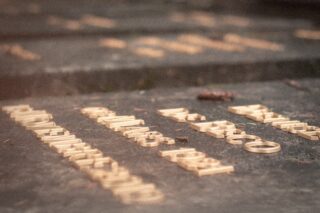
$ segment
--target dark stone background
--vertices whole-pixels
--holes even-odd
[[[104,92],[120,90],[147,89],[158,87],[195,86],[201,86],[210,83],[222,83],[276,80],[287,78],[319,77],[319,40],[307,40],[294,37],[294,30],[303,29],[315,30],[319,29],[319,1],[309,1],[303,4],[299,1],[254,1],[250,0],[234,1],[210,1],[206,0],[196,1],[187,0],[183,1],[104,1],[100,0],[90,1],[80,0],[56,1],[52,0],[38,1],[13,1],[1,0],[0,5],[0,45],[11,44],[18,44],[30,51],[39,54],[42,58],[36,61],[26,61],[10,55],[0,49],[0,99],[53,95],[69,95],[96,92]],[[198,55],[188,55],[175,52],[166,52],[166,57],[162,59],[152,59],[135,55],[127,50],[117,50],[98,47],[99,38],[112,37],[122,39],[129,42],[142,36],[156,36],[167,39],[172,39],[183,33],[199,33],[215,39],[221,40],[226,33],[235,33],[248,37],[282,43],[285,47],[285,51],[279,52],[249,48],[243,53],[229,53],[210,49]],[[55,16],[67,19],[78,20],[87,14],[110,18],[116,21],[116,26],[111,29],[88,26],[84,26],[78,30],[70,30],[57,26],[47,25],[48,16]],[[168,18],[174,13],[178,12],[188,17],[195,11],[206,13],[215,21],[215,26],[204,26],[192,20],[188,20],[178,23],[172,21]],[[229,17],[242,18],[250,22],[248,26],[241,26],[228,23],[224,20]]]

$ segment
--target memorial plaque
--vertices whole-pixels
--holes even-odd
[[[161,202],[145,204],[124,204],[109,191],[104,189],[75,167],[68,160],[52,150],[47,144],[41,142],[32,131],[26,129],[14,121],[4,111],[0,112],[1,138],[0,160],[7,163],[1,164],[2,178],[0,185],[1,194],[0,203],[1,212],[42,211],[54,212],[58,211],[69,212],[98,212],[107,210],[111,212],[121,211],[138,212],[144,211],[161,212],[181,211],[186,212],[200,211],[205,212],[245,212],[252,211],[267,212],[280,210],[285,212],[296,211],[297,205],[302,212],[315,212],[320,206],[318,199],[320,186],[316,180],[319,175],[319,143],[291,134],[286,133],[270,125],[255,122],[241,116],[228,112],[228,106],[250,105],[258,103],[295,120],[303,121],[315,126],[319,126],[320,117],[319,104],[320,84],[318,79],[298,81],[301,86],[308,87],[308,91],[295,89],[280,81],[276,82],[253,83],[211,86],[205,89],[219,89],[236,93],[234,101],[197,101],[197,95],[205,88],[161,89],[142,91],[84,95],[64,97],[30,98],[0,102],[1,107],[10,105],[29,104],[37,114],[29,114],[21,120],[21,114],[14,114],[24,123],[29,122],[33,119],[53,119],[56,124],[68,130],[68,132],[100,151],[105,156],[110,157],[129,170],[131,174],[141,178],[147,183],[154,183],[164,196]],[[157,114],[158,109],[181,108],[188,109],[191,115],[198,112],[209,120],[227,120],[242,126],[248,134],[257,135],[266,140],[275,141],[281,145],[281,151],[273,154],[261,154],[247,151],[239,145],[226,143],[224,139],[215,138],[192,129],[187,122],[178,122]],[[187,137],[188,141],[183,143],[177,142],[173,145],[162,145],[155,147],[145,147],[137,145],[133,141],[110,129],[81,113],[81,108],[95,106],[105,107],[119,115],[133,115],[145,122],[152,131],[158,131],[171,138]],[[192,149],[205,154],[212,159],[202,163],[229,165],[235,166],[233,173],[198,176],[188,171],[195,168],[195,163],[190,158],[201,157],[200,153],[186,154],[188,159],[180,160],[179,164],[168,161],[159,155],[159,151],[164,150],[169,146],[174,146],[171,150]],[[52,142],[59,149],[66,149],[61,143]],[[54,128],[49,135],[58,133],[62,129]],[[102,115],[100,111],[91,116]],[[48,134],[38,130],[38,134]],[[171,160],[177,160],[174,155]],[[260,202],[265,199],[269,202]]]

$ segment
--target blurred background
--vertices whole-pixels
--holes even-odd
[[[161,87],[200,86],[218,83],[227,83],[305,78],[310,77],[319,77],[320,39],[320,0],[314,0],[152,0],[139,0],[135,1],[121,0],[32,0],[28,1],[16,0],[0,0],[0,99],[13,99],[25,97],[67,95],[124,90],[137,90]]]

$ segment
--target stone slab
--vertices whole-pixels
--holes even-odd
[[[30,52],[40,58],[36,60],[26,60],[17,55],[4,50],[0,50],[0,99],[20,97],[48,95],[60,95],[86,93],[97,91],[105,91],[143,89],[168,86],[201,85],[212,83],[255,81],[319,76],[320,41],[316,40],[308,40],[295,37],[293,32],[268,33],[264,32],[243,32],[236,34],[246,38],[258,39],[282,45],[283,50],[277,51],[270,50],[268,45],[264,45],[264,49],[245,47],[242,52],[225,51],[196,44],[192,47],[201,48],[201,51],[191,54],[174,49],[167,49],[161,46],[154,47],[138,41],[145,39],[145,35],[139,35],[108,37],[94,36],[96,37],[77,38],[41,39],[16,42],[1,42],[0,46],[10,46],[18,45],[26,51]],[[106,38],[112,38],[119,39],[127,45],[121,49],[101,46],[99,42]],[[176,34],[151,35],[163,41],[180,42],[179,36],[184,35],[180,33]],[[155,58],[148,55],[140,55],[135,52],[140,48],[150,48],[154,51],[160,51],[164,55]],[[212,40],[224,41],[225,32],[196,33]],[[186,46],[186,42],[182,42]]]
[[[154,182],[164,192],[166,199],[162,204],[149,206],[135,205],[124,205],[112,197],[111,192],[103,190],[97,185],[88,180],[86,176],[72,167],[69,163],[40,142],[28,131],[11,121],[7,115],[0,111],[0,169],[1,173],[0,190],[0,212],[9,212],[150,212],[262,212],[316,212],[320,207],[319,197],[320,187],[319,177],[320,155],[320,147],[318,142],[312,142],[296,136],[227,112],[227,106],[260,103],[292,118],[307,122],[313,125],[320,126],[320,79],[309,79],[298,81],[303,86],[308,87],[309,91],[296,90],[280,81],[273,82],[215,85],[205,88],[229,90],[238,94],[233,102],[197,101],[196,96],[203,88],[158,89],[149,91],[119,92],[105,94],[101,93],[69,97],[30,98],[0,102],[0,106],[11,104],[29,104],[36,109],[44,109],[52,113],[57,123],[67,128],[78,137],[98,148],[130,169],[132,173],[143,177],[147,181]],[[121,114],[133,114],[145,120],[147,125],[171,137],[184,136],[190,140],[187,144],[177,143],[176,147],[190,146],[204,152],[209,156],[234,165],[236,171],[230,175],[217,175],[200,178],[157,156],[158,148],[143,148],[130,142],[125,138],[97,124],[92,120],[81,115],[79,111],[81,107],[97,105],[107,107]],[[210,120],[227,119],[243,126],[246,131],[281,144],[282,150],[279,154],[261,155],[249,153],[239,147],[228,144],[223,140],[216,139],[194,131],[185,124],[177,123],[156,114],[158,108],[185,107],[205,115]]]

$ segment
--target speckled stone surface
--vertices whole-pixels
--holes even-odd
[[[105,155],[111,156],[125,166],[134,174],[143,177],[145,181],[155,183],[167,198],[162,204],[148,206],[136,205],[124,205],[114,198],[110,191],[102,190],[100,186],[90,181],[84,174],[72,167],[70,163],[51,150],[31,133],[9,119],[5,113],[0,112],[0,212],[225,212],[316,212],[320,207],[319,195],[320,189],[320,149],[319,142],[313,142],[279,130],[268,125],[260,124],[239,116],[227,112],[227,106],[258,103],[266,105],[276,112],[320,127],[320,79],[309,79],[299,81],[303,86],[308,87],[310,91],[303,91],[292,88],[280,81],[274,82],[213,85],[207,88],[229,90],[237,94],[233,102],[198,101],[195,96],[204,88],[156,89],[157,90],[84,95],[80,96],[64,97],[31,98],[0,102],[1,106],[9,104],[28,104],[37,109],[44,109],[53,114],[54,120],[88,143],[102,150]],[[107,107],[121,114],[133,114],[146,120],[146,124],[170,137],[188,137],[189,143],[176,143],[176,147],[190,146],[205,153],[209,156],[235,166],[235,172],[231,174],[223,174],[199,178],[157,155],[158,151],[166,147],[150,148],[143,148],[131,142],[122,136],[99,125],[79,112],[80,108],[86,106],[102,106]],[[281,144],[283,150],[277,154],[260,155],[247,152],[239,146],[230,145],[223,140],[216,139],[195,131],[185,124],[178,123],[155,114],[158,108],[186,107],[195,112],[203,113],[210,120],[227,119],[241,125],[247,132]]]

